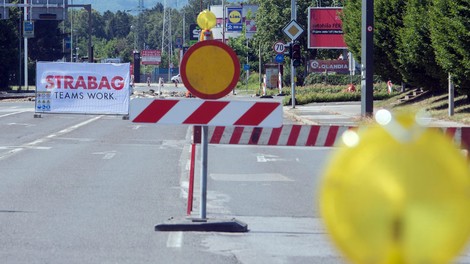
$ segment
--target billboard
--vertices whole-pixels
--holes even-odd
[[[129,111],[129,101],[130,95],[129,84],[130,82],[129,63],[123,64],[76,63],[48,62],[37,62],[36,91],[36,98],[35,111],[41,113],[67,113],[90,114],[107,114],[126,115]]]
[[[243,28],[243,24],[242,7],[227,7],[228,18],[227,22],[226,29],[227,32],[236,31],[241,32]]]
[[[67,13],[65,8],[68,0],[33,0],[32,2],[33,6],[30,10],[30,15],[32,20],[65,20]]]
[[[200,36],[201,30],[197,24],[190,24],[189,31],[190,31],[189,34],[190,34],[189,39],[190,45],[192,45],[198,42]]]
[[[159,65],[161,62],[161,51],[159,50],[142,50],[140,56],[141,54],[141,61],[142,65]]]
[[[342,26],[342,22],[339,15],[342,10],[340,7],[334,7],[322,8],[310,7],[308,10],[308,48],[313,49],[347,49],[346,43],[344,41]]]

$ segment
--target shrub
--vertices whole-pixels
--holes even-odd
[[[304,83],[305,86],[317,84],[332,85],[346,85],[352,83],[358,86],[361,82],[361,76],[359,75],[353,75],[353,76],[345,74],[336,74],[330,73],[326,74],[322,73],[321,74],[317,73],[311,73],[305,78]],[[379,76],[374,76],[374,83],[378,83],[382,81]]]

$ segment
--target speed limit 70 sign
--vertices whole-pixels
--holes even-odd
[[[285,44],[282,42],[276,42],[273,46],[274,51],[279,54],[280,54],[284,53],[285,49]]]

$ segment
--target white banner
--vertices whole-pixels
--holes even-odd
[[[36,112],[47,113],[72,113],[95,114],[110,114],[127,115],[129,111],[129,103],[130,93],[129,89],[130,77],[130,67],[129,63],[122,64],[94,63],[77,63],[37,62],[36,91]]]

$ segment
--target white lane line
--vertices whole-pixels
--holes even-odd
[[[170,232],[167,240],[167,244],[166,244],[168,248],[181,248],[183,240],[183,232],[181,231],[177,232]]]
[[[29,127],[34,126],[36,125],[24,123],[9,123],[6,125],[11,126],[20,126]]]
[[[81,123],[74,125],[68,128],[62,130],[57,133],[59,134],[65,134],[77,129],[78,128],[79,128],[95,121],[103,117],[104,116],[97,116],[93,118],[85,121]]]
[[[44,150],[48,150],[52,148],[50,147],[36,147],[30,146],[32,147],[22,146],[0,146],[0,150],[15,149],[26,148],[31,149]]]
[[[97,116],[93,118],[92,118],[81,123],[77,124],[53,134],[51,134],[43,138],[32,141],[33,142],[26,143],[11,150],[7,152],[3,153],[0,154],[0,160],[2,160],[22,151],[22,150],[34,147],[39,144],[43,143],[49,140],[50,139],[72,132],[72,131],[88,124],[97,120],[101,118],[103,116]]]
[[[31,111],[17,111],[19,112],[7,113],[9,114],[0,115],[0,118],[9,116],[22,113],[29,112]]]

